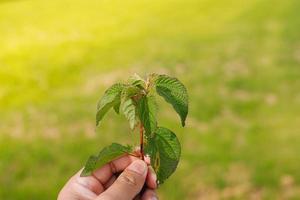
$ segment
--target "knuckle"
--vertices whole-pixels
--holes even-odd
[[[109,165],[112,173],[115,174],[117,171],[117,169],[114,163],[115,162],[109,162]]]
[[[126,171],[119,177],[119,181],[122,183],[124,183],[132,186],[136,186],[137,184],[137,180],[135,176],[131,173],[127,171]]]

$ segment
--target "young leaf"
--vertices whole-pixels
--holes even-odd
[[[170,77],[166,75],[158,75],[156,79],[155,80],[155,85],[157,93],[164,98],[167,102],[171,104],[175,110],[179,115],[181,119],[181,122],[182,126],[185,126],[185,122],[188,112],[188,96],[187,91],[184,85],[176,78]]]
[[[80,176],[89,176],[95,169],[99,168],[124,154],[132,151],[131,147],[121,145],[121,144],[116,143],[112,143],[111,145],[106,147],[101,150],[97,156],[94,155],[90,156],[86,163],[86,164]]]
[[[121,102],[121,111],[127,119],[130,125],[130,128],[133,130],[137,122],[136,117],[136,107],[133,100],[131,98],[127,98]]]
[[[170,130],[166,128],[160,127],[158,127],[155,132],[155,134],[154,138],[152,138],[148,139],[145,148],[145,152],[150,155],[151,159],[151,164],[157,175],[157,179],[161,185],[176,169],[180,158],[181,151],[181,147],[178,139],[174,133]]]
[[[113,85],[108,89],[107,89],[102,97],[99,101],[97,107],[96,122],[96,126],[98,126],[103,117],[111,107],[115,106],[120,100],[121,93],[125,85],[123,84],[118,83]]]
[[[137,124],[136,114],[136,104],[132,98],[136,95],[139,94],[140,90],[138,87],[134,86],[128,86],[124,88],[121,94],[121,102],[120,107],[121,111],[127,119],[129,121],[130,127],[133,130],[136,124]]]
[[[141,89],[135,86],[129,85],[129,86],[127,85],[123,90],[121,95],[121,99],[124,98],[128,97],[129,98],[133,97],[134,96],[139,94],[141,90]]]
[[[136,86],[141,89],[143,89],[145,86],[145,82],[139,75],[135,73],[135,74],[130,77],[128,81],[129,83],[130,84],[134,86]]]
[[[117,101],[114,105],[113,108],[116,113],[119,114],[120,107],[121,101]]]
[[[143,125],[145,129],[145,133],[147,137],[153,137],[154,135],[154,133],[157,127],[156,114],[157,109],[157,105],[155,99],[155,97],[151,95],[152,96],[144,96],[139,100],[138,107],[138,111],[140,120]]]

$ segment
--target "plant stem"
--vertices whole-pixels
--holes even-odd
[[[140,123],[140,152],[142,159],[143,161],[144,159],[144,128],[142,123]]]

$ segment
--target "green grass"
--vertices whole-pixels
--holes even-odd
[[[160,199],[271,199],[297,199],[300,195],[300,23],[299,13],[300,4],[298,0],[282,1],[278,0],[228,1],[207,0],[127,1],[106,1],[56,0],[48,1],[28,0],[0,1],[0,199],[12,200],[31,199],[55,199],[58,192],[69,177],[82,167],[88,156],[113,141],[128,143],[133,137],[125,120],[111,112],[104,120],[103,126],[94,131],[96,102],[106,87],[117,81],[123,80],[133,73],[161,72],[176,76],[186,84],[190,95],[190,111],[186,128],[182,129],[177,125],[178,120],[171,108],[165,105],[159,114],[161,123],[177,132],[182,142],[183,155],[178,170],[159,190]]]

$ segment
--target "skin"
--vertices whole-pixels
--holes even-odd
[[[59,193],[58,200],[130,200],[134,199],[147,200],[153,200],[158,199],[155,190],[157,186],[156,181],[156,175],[149,164],[150,163],[149,158],[145,157],[145,161],[133,156],[125,155],[113,161],[94,171],[92,176],[84,177],[80,177],[81,170],[72,177],[69,180]]]

